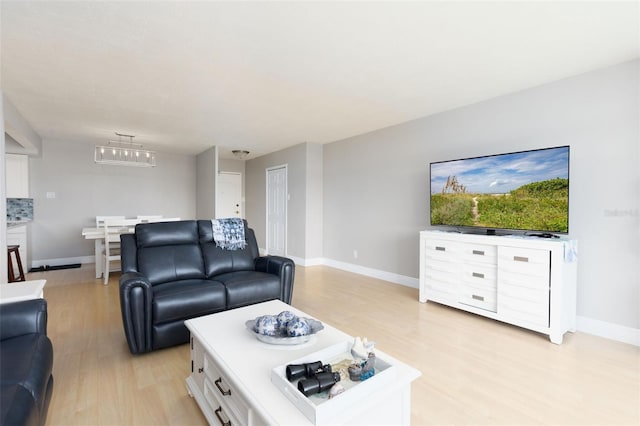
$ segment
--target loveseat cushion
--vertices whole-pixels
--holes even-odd
[[[205,273],[207,278],[217,279],[217,275],[234,271],[252,271],[255,269],[254,262],[254,258],[248,249],[238,250],[224,250],[212,243],[202,243],[201,248]]]
[[[225,287],[219,282],[211,280],[193,279],[165,283],[154,286],[153,290],[152,313],[152,324],[160,324],[177,320],[183,320],[216,312],[224,310],[226,305]]]
[[[204,269],[201,251],[199,245],[197,221],[187,221],[146,223],[136,225],[137,264],[139,272],[146,276],[152,285],[179,280],[204,278]]]
[[[174,245],[153,247],[138,249],[138,271],[147,278],[152,285],[182,280],[195,279],[201,279],[205,277],[203,261],[201,251],[198,244],[185,244],[181,245]]]
[[[25,388],[17,383],[10,385],[3,385],[0,389],[0,425],[17,425],[40,426],[39,411],[35,401],[31,393]]]
[[[39,333],[32,333],[3,340],[0,345],[0,384],[4,392],[5,386],[19,385],[29,392],[38,405],[37,412],[41,412],[47,399],[47,390],[53,367],[53,348],[51,342],[47,336]],[[16,394],[16,398],[23,398]]]
[[[137,249],[170,245],[197,244],[199,235],[197,222],[192,220],[184,221],[148,223],[137,224],[135,230]]]
[[[217,275],[235,271],[253,271],[255,268],[255,260],[259,254],[257,244],[253,230],[247,227],[246,221],[244,221],[245,240],[247,244],[245,248],[240,250],[225,250],[217,246],[214,240],[213,235],[212,225],[210,220],[199,220],[198,224],[199,240],[201,245],[202,255],[204,262],[204,268],[206,277],[216,279]]]
[[[279,298],[281,293],[280,280],[279,276],[256,271],[239,271],[219,275],[215,277],[216,280],[222,282],[226,288],[227,308],[229,309]]]

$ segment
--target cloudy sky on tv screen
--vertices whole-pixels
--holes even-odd
[[[431,194],[440,193],[448,178],[455,176],[458,182],[466,187],[466,193],[477,193],[496,194],[507,193],[529,183],[558,178],[568,179],[569,167],[569,146],[562,147],[466,159],[436,163],[431,164]]]

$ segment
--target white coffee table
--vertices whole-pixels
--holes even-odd
[[[313,424],[303,414],[271,381],[272,369],[347,340],[352,341],[352,337],[324,323],[325,329],[313,336],[309,342],[296,346],[271,345],[260,341],[245,327],[245,321],[267,314],[277,314],[285,309],[305,317],[309,315],[279,301],[270,301],[184,321],[191,333],[191,374],[187,379],[187,388],[198,404],[210,424],[221,425],[298,425]],[[375,349],[376,356],[395,365],[397,373],[393,381],[378,389],[347,412],[336,413],[331,424],[410,424],[411,382],[421,375],[419,371]]]

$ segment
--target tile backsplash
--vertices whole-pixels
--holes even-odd
[[[7,212],[6,219],[8,221],[33,220],[34,211],[33,206],[33,198],[6,198],[6,210]]]

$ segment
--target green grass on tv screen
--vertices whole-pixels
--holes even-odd
[[[439,225],[481,227],[501,229],[535,230],[553,232],[568,232],[568,179],[558,178],[554,179],[530,183],[505,194],[476,194],[463,192],[435,194],[431,196],[431,225]]]

